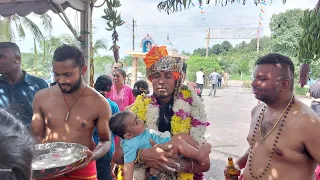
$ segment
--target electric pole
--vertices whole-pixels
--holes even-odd
[[[210,39],[210,27],[206,38],[207,39],[206,48],[206,58],[208,58],[208,54]]]
[[[134,42],[135,38],[135,24],[136,22],[133,18],[133,22],[132,20],[133,24],[132,23],[133,32],[133,52],[135,49],[135,45],[134,47],[135,41]]]

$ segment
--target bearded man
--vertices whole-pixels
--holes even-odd
[[[80,144],[89,148],[90,150],[86,152],[88,156],[81,165],[77,167],[75,171],[69,173],[57,178],[56,180],[72,180],[76,179],[97,180],[96,161],[105,155],[108,151],[110,147],[110,134],[108,121],[111,116],[111,112],[109,104],[103,96],[94,89],[85,84],[83,77],[87,69],[85,62],[83,53],[76,47],[67,45],[63,45],[55,50],[52,63],[55,81],[57,84],[49,88],[39,91],[35,96],[33,104],[32,133],[37,137],[39,143],[63,142]],[[95,144],[92,137],[95,126],[97,130],[99,138],[99,143]]]
[[[202,102],[194,91],[190,88],[186,86],[182,86],[182,72],[183,62],[178,58],[169,57],[165,46],[161,47],[153,47],[148,53],[144,59],[146,66],[147,78],[152,82],[153,92],[153,96],[138,96],[131,109],[139,118],[145,121],[145,126],[150,129],[154,129],[163,132],[168,132],[172,135],[184,132],[189,134],[200,144],[205,142],[204,134],[209,123],[206,122],[206,114]],[[149,178],[156,179],[202,179],[202,172],[208,171],[210,167],[210,159],[202,165],[190,159],[178,157],[170,153],[170,146],[165,147],[161,145],[155,145],[151,148],[138,150],[134,174],[134,179],[145,179]],[[113,159],[117,164],[123,164],[123,155],[121,147],[116,149]],[[150,169],[155,169],[158,171],[150,171]]]

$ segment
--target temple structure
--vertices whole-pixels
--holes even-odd
[[[157,46],[156,42],[153,39],[148,33],[141,41],[140,44],[140,48],[142,48],[138,51],[129,50],[125,51],[125,54],[131,55],[132,59],[132,72],[131,83],[132,87],[133,85],[137,80],[137,72],[138,62],[138,58],[145,58],[145,57],[148,52],[152,47],[153,46]],[[185,61],[189,59],[189,57],[181,54],[179,54],[178,50],[174,47],[169,38],[169,34],[167,37],[167,42],[162,45],[158,45],[161,46],[167,46],[168,55],[175,58],[180,58]]]

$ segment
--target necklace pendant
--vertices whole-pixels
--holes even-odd
[[[65,118],[65,121],[68,121],[70,115],[70,111],[68,111]]]

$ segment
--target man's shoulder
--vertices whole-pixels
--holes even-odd
[[[35,76],[28,73],[26,73],[27,77],[26,78],[26,82],[27,80],[30,84],[34,85],[38,85],[40,87],[44,88],[48,87],[48,83],[44,80],[41,78]]]
[[[316,114],[316,112],[310,107],[301,101],[300,100],[296,100],[294,104],[296,107],[293,106],[294,109],[292,109],[297,111],[295,112],[299,112],[294,118],[301,120],[301,123],[305,124],[306,122],[310,122],[312,124],[316,123],[314,122],[320,123],[320,116]]]

